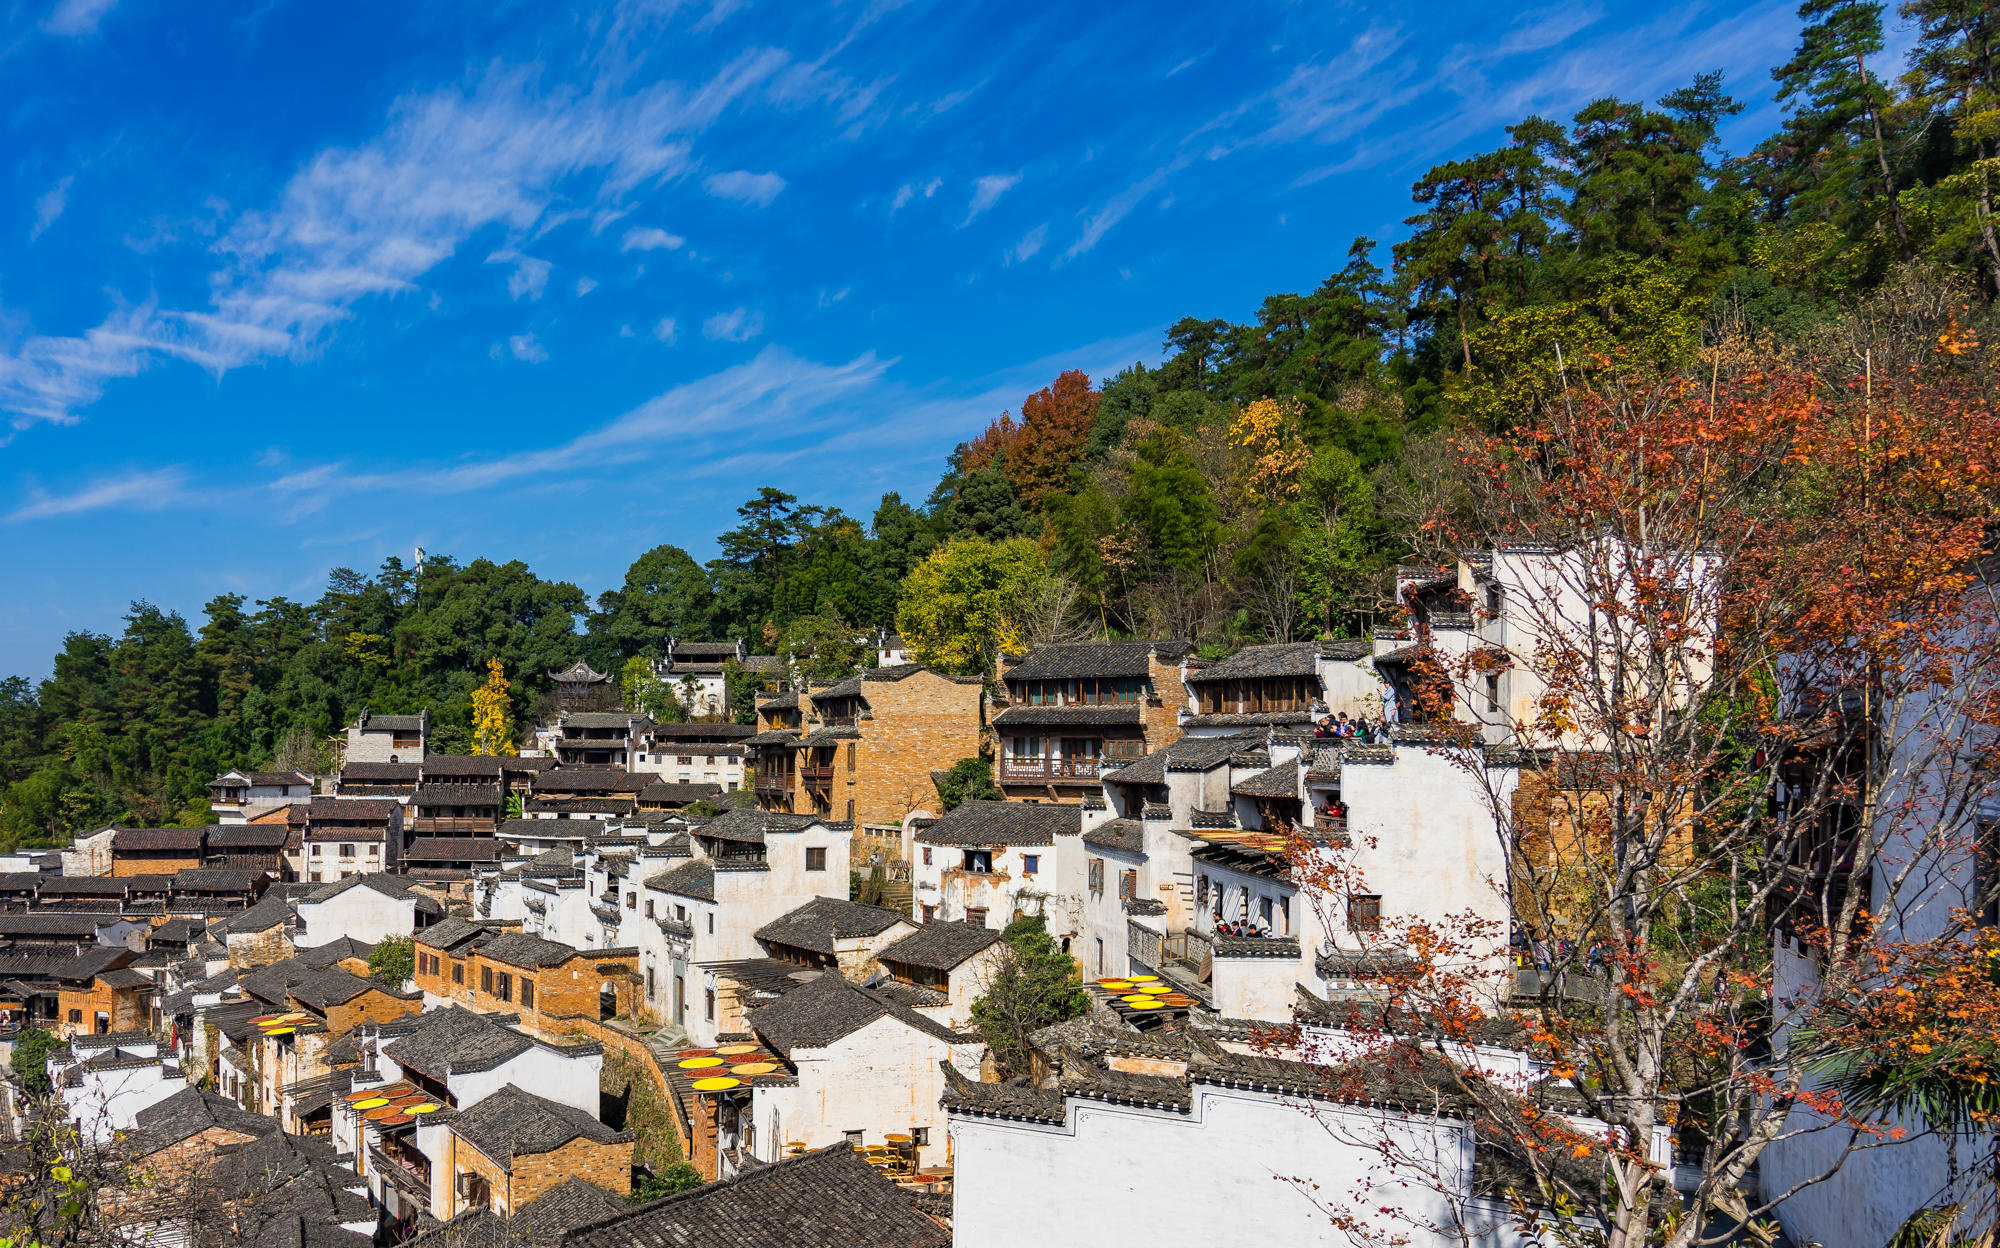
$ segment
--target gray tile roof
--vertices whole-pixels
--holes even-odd
[[[504,764],[523,761],[518,759],[504,759],[498,756],[466,755],[445,755],[429,754],[422,761],[422,773],[425,780],[447,777],[500,777]]]
[[[53,937],[93,940],[99,928],[123,921],[116,913],[85,914],[40,912],[0,914],[0,937]]]
[[[440,922],[418,931],[414,937],[416,943],[431,948],[450,950],[469,941],[488,934],[491,929],[480,923],[458,916],[450,916]]]
[[[1244,727],[1267,727],[1310,724],[1314,719],[1313,713],[1304,710],[1291,711],[1239,713],[1223,713],[1192,715],[1180,722],[1184,728]]]
[[[1203,771],[1226,764],[1230,758],[1251,743],[1240,737],[1204,738],[1184,737],[1119,770],[1103,772],[1103,779],[1120,783],[1163,784],[1169,771]]]
[[[372,953],[375,948],[373,944],[350,937],[344,936],[330,942],[298,951],[295,956],[297,961],[309,966],[330,966],[345,958],[358,958],[365,961]]]
[[[210,931],[219,935],[260,933],[294,920],[295,912],[289,904],[275,897],[266,897],[255,905],[230,916],[211,926]]]
[[[1254,797],[1297,797],[1299,772],[1297,761],[1293,760],[1236,781],[1231,786],[1231,792]]]
[[[368,763],[354,762],[343,765],[339,774],[340,780],[374,781],[378,782],[415,781],[419,779],[424,767],[417,763]]]
[[[563,766],[538,774],[531,783],[531,791],[538,794],[551,793],[636,793],[657,778],[649,774],[631,773],[620,767]]]
[[[1126,818],[1116,818],[1085,831],[1081,838],[1084,843],[1124,852],[1139,853],[1144,849],[1142,821]]]
[[[219,1128],[251,1136],[261,1136],[280,1130],[276,1118],[246,1112],[228,1098],[206,1092],[198,1087],[191,1086],[135,1113],[135,1143],[142,1152],[155,1151],[183,1141],[211,1128]]]
[[[1053,845],[1056,835],[1077,832],[1081,827],[1081,809],[1075,806],[979,800],[964,802],[915,835],[915,841],[924,845]]]
[[[776,1052],[789,1057],[797,1047],[824,1048],[884,1017],[890,1017],[932,1037],[950,1044],[958,1039],[950,1029],[898,1003],[851,984],[837,972],[830,971],[779,998],[777,1002],[748,1013],[748,1022]]]
[[[571,1177],[517,1210],[509,1221],[509,1228],[537,1247],[554,1244],[569,1230],[621,1214],[627,1207],[625,1200],[597,1184],[579,1177]]]
[[[225,892],[248,891],[268,873],[260,869],[222,868],[182,869],[173,876],[173,888],[177,891],[196,891]]]
[[[783,814],[752,809],[731,809],[714,818],[700,824],[695,830],[695,834],[702,837],[744,842],[762,843],[768,833],[797,832],[820,821],[816,816]]]
[[[372,730],[419,730],[426,726],[427,716],[422,714],[416,715],[392,715],[364,712],[357,722],[357,726]]]
[[[373,1238],[328,1222],[317,1216],[287,1215],[261,1224],[252,1238],[239,1237],[237,1242],[245,1248],[372,1248]]]
[[[844,726],[821,727],[803,737],[796,743],[800,748],[821,747],[844,741],[859,740],[862,734],[858,727]]]
[[[949,971],[991,946],[1004,940],[999,930],[959,923],[934,921],[920,926],[918,931],[885,948],[879,956],[883,960],[896,961],[923,968]]]
[[[510,1172],[515,1156],[547,1153],[580,1137],[602,1145],[634,1140],[632,1132],[615,1132],[584,1111],[535,1095],[511,1083],[467,1109],[462,1110],[448,1123],[451,1131]]]
[[[644,886],[651,890],[669,893],[704,901],[715,901],[713,860],[699,859],[648,878]]]
[[[569,945],[546,940],[521,932],[506,932],[493,937],[479,948],[482,957],[521,967],[538,968],[559,965],[578,956],[581,951]]]
[[[289,828],[281,824],[247,824],[241,825],[213,826],[208,831],[208,846],[212,849],[237,847],[246,848],[274,848],[283,846],[289,836]]]
[[[1246,647],[1233,656],[1190,674],[1190,683],[1205,683],[1218,680],[1292,676],[1308,676],[1316,674],[1318,657],[1324,656],[1330,659],[1351,661],[1366,657],[1373,647],[1367,640],[1351,640],[1292,643]]]
[[[1060,726],[1064,725],[1095,726],[1138,725],[1143,721],[1139,705],[1100,704],[1095,705],[1039,706],[1014,706],[1002,712],[991,720],[994,727],[1031,726]]]
[[[565,1236],[563,1248],[863,1248],[951,1248],[952,1234],[920,1212],[911,1194],[875,1172],[843,1143],[745,1171],[738,1176],[640,1206]]]
[[[210,932],[224,936],[254,932],[266,932],[291,921],[299,915],[285,902],[269,896],[261,902],[210,926]]]
[[[625,711],[605,712],[574,712],[563,715],[561,721],[563,727],[598,730],[616,728],[625,728],[629,725],[636,725],[643,728],[651,725],[650,717],[641,713]]]
[[[399,1063],[441,1081],[449,1071],[471,1071],[491,1069],[532,1047],[533,1042],[521,1033],[493,1021],[489,1017],[454,1005],[412,1016],[382,1028],[382,1051]]]
[[[426,782],[418,786],[411,801],[419,807],[437,805],[499,805],[501,801],[501,787],[496,783],[491,785],[479,784]]]
[[[661,780],[656,780],[639,794],[639,801],[666,804],[684,804],[718,795],[723,791],[722,785],[714,783],[672,783]]]
[[[121,829],[114,832],[112,840],[113,853],[150,852],[181,850],[199,852],[204,843],[205,828]]]
[[[465,861],[477,863],[496,862],[502,855],[502,845],[496,838],[484,837],[415,838],[402,852],[401,859],[406,863]]]
[[[1189,642],[1178,640],[1049,644],[1034,648],[1017,664],[1002,671],[1002,680],[1033,680],[1087,677],[1136,677],[1149,675],[1148,651],[1157,650],[1162,663],[1175,664],[1193,649]]]
[[[754,933],[757,938],[830,955],[836,953],[836,939],[877,935],[900,922],[909,922],[908,917],[896,911],[837,898],[819,897],[765,925]]]
[[[302,899],[307,902],[322,903],[329,901],[352,888],[365,887],[392,898],[413,900],[419,913],[443,915],[445,910],[435,899],[413,889],[410,882],[402,878],[378,872],[350,876],[346,879],[322,886]]]
[[[953,1112],[1036,1122],[1061,1123],[1066,1121],[1065,1097],[1061,1091],[1032,1088],[1012,1083],[986,1083],[969,1080],[948,1062],[940,1062],[947,1084],[940,1103]]]
[[[732,723],[718,723],[690,721],[652,725],[647,733],[656,740],[682,739],[694,742],[710,740],[736,742],[755,734],[755,726]]]
[[[308,810],[308,816],[313,821],[365,820],[370,821],[391,819],[401,812],[402,806],[394,800],[361,798],[317,797],[312,798]]]

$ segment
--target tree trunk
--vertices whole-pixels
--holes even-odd
[[[1879,111],[1870,97],[1867,107],[1875,138],[1879,169],[1885,192],[1888,198],[1899,243],[1901,258],[1907,262],[1914,257],[1886,153],[1886,143]],[[1869,79],[1862,56],[1857,55],[1855,59],[1864,92],[1868,91]]]

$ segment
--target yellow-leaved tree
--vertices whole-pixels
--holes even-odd
[[[508,695],[510,684],[504,676],[504,663],[495,657],[488,662],[489,678],[485,685],[472,693],[473,710],[472,727],[475,755],[512,756],[518,753],[513,738],[510,702]]]
[[[1280,506],[1299,497],[1302,476],[1313,461],[1313,453],[1300,434],[1301,406],[1297,399],[1289,396],[1277,399],[1265,398],[1250,403],[1230,425],[1229,446],[1250,452],[1245,491],[1252,501],[1260,507]]]
[[[1045,556],[1035,542],[1021,538],[994,543],[974,537],[952,541],[932,552],[904,579],[896,626],[917,660],[943,671],[992,676],[1001,652],[1020,652],[1030,641],[1023,613],[1038,597],[1048,577]]]

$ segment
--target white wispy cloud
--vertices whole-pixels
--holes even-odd
[[[525,295],[532,300],[539,300],[543,295],[552,266],[550,262],[524,255],[511,249],[502,249],[491,253],[486,259],[486,264],[511,264],[515,266],[507,284],[510,296],[517,301]]]
[[[744,342],[763,333],[764,319],[761,311],[751,311],[740,307],[728,312],[718,314],[705,319],[702,326],[704,338],[714,341]]]
[[[1164,185],[1170,174],[1189,163],[1190,158],[1183,155],[1124,188],[1088,217],[1080,235],[1064,252],[1063,261],[1072,260],[1094,248],[1107,232],[1150,195]]]
[[[1049,223],[1043,223],[1027,233],[1007,254],[1008,263],[1023,263],[1039,252],[1045,244],[1049,231]]]
[[[413,292],[418,281],[478,231],[495,228],[526,238],[561,198],[568,213],[579,199],[615,212],[637,188],[689,170],[691,142],[734,105],[763,90],[791,60],[786,52],[767,48],[743,52],[702,83],[659,82],[636,90],[612,84],[542,88],[536,66],[496,68],[467,85],[406,96],[393,103],[384,132],[360,147],[324,149],[292,176],[271,206],[241,215],[211,246],[220,266],[210,277],[211,306],[198,312],[126,307],[80,336],[27,335],[0,352],[0,406],[18,429],[38,421],[68,421],[77,409],[97,400],[109,379],[136,374],[158,357],[186,360],[217,374],[271,357],[309,357],[362,300]]]
[[[416,466],[388,471],[352,471],[342,463],[319,465],[272,481],[268,488],[276,496],[301,496],[300,505],[307,508],[328,497],[360,492],[396,492],[420,487],[430,493],[453,494],[483,490],[525,478],[552,478],[568,472],[599,473],[607,466],[646,460],[671,445],[677,457],[740,438],[745,412],[758,412],[760,422],[773,429],[813,430],[857,417],[843,402],[875,385],[890,364],[868,353],[845,364],[827,365],[804,360],[777,346],[767,346],[749,361],[671,389],[590,432],[555,446],[529,450],[485,461],[461,462],[442,467]]]
[[[635,228],[627,230],[621,242],[621,251],[646,250],[676,250],[684,245],[685,239],[660,228]]]
[[[30,232],[30,240],[38,239],[65,211],[67,203],[67,193],[73,182],[73,174],[63,178],[50,190],[35,200],[36,221]]]
[[[892,200],[891,209],[892,214],[904,207],[920,194],[927,199],[933,197],[943,184],[943,179],[935,176],[923,184],[907,183],[899,187]]]
[[[507,342],[513,358],[518,361],[538,364],[545,362],[550,358],[546,349],[538,340],[534,332],[521,335],[511,336]]]
[[[76,37],[86,36],[95,33],[100,22],[116,5],[119,0],[59,0],[53,10],[40,24],[40,28],[47,33]]]
[[[967,214],[960,224],[961,229],[989,209],[1010,189],[1022,180],[1022,173],[1009,175],[988,175],[978,178],[974,184],[974,192],[968,206]]]
[[[9,521],[21,521],[119,507],[141,510],[156,510],[180,501],[188,475],[181,467],[168,467],[102,479],[71,494],[53,495],[38,489],[30,492],[29,501],[8,515]]]
[[[585,295],[596,288],[599,284],[596,279],[586,276],[579,278],[575,285],[574,291],[576,296],[580,297]]]
[[[672,345],[678,341],[678,330],[675,318],[667,317],[662,319],[653,326],[652,334],[655,339],[667,345]]]
[[[703,186],[711,196],[750,204],[761,207],[771,204],[787,185],[786,180],[774,172],[757,174],[739,170],[712,175],[704,179]]]

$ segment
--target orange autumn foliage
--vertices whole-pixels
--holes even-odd
[[[1102,395],[1091,387],[1090,378],[1080,370],[1066,370],[1050,385],[1024,399],[1019,424],[1007,412],[967,445],[961,457],[961,469],[967,473],[987,470],[997,462],[1023,508],[1033,509],[1049,495],[1067,489],[1070,468],[1082,460]]]

